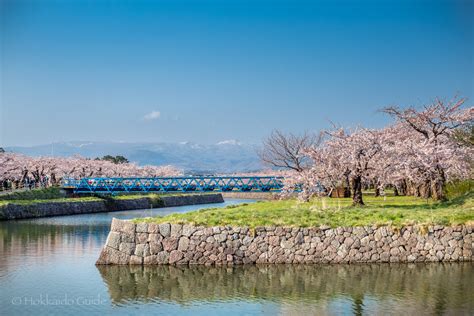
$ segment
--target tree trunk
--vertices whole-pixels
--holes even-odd
[[[434,200],[442,201],[446,200],[445,187],[445,179],[444,172],[441,168],[437,167],[437,173],[436,178],[431,181],[431,194]]]
[[[415,196],[415,189],[416,187],[414,183],[408,180],[406,182],[407,188],[406,186],[407,194],[408,195]]]
[[[413,184],[412,189],[413,192],[410,194],[416,197],[420,197],[421,195],[421,189],[420,191],[421,185],[417,185]]]
[[[376,182],[374,188],[375,193],[375,197],[379,197],[380,195],[380,188],[377,184]]]
[[[26,169],[24,169],[23,172],[20,182],[20,183],[24,183],[24,182],[28,175],[28,170]]]
[[[446,196],[444,190],[444,183],[443,183],[439,181],[433,181],[431,184],[431,190],[432,196],[434,200],[442,201],[446,200]]]
[[[403,195],[403,196],[407,195],[407,182],[406,180],[402,180],[402,182],[401,180],[398,187],[398,191],[399,195]]]
[[[353,202],[353,205],[356,206],[364,205],[363,199],[362,196],[362,180],[360,175],[358,176],[354,176],[352,179]]]
[[[431,197],[431,181],[428,180],[421,184],[419,192],[421,197],[427,199]]]
[[[307,185],[303,185],[303,189],[301,193],[299,195],[300,200],[302,200],[304,202],[309,202],[312,195],[310,191],[311,187]]]
[[[347,189],[349,192],[348,191],[348,196],[351,196],[351,193],[350,189],[351,191],[350,187],[351,188],[349,176],[349,172],[347,170],[344,174],[345,181],[345,185]]]
[[[399,196],[399,192],[397,187],[395,184],[393,187],[394,196]]]
[[[422,196],[422,184],[415,183],[411,181],[408,181],[407,184],[407,195],[418,197]]]
[[[379,197],[380,195],[380,188],[378,178],[375,178],[372,183],[373,184],[374,192],[375,197]]]

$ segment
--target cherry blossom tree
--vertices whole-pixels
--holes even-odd
[[[165,177],[181,175],[181,171],[172,166],[139,166],[133,163],[126,163],[116,164],[110,161],[104,160],[94,160],[78,156],[66,158],[60,157],[29,157],[24,155],[13,153],[0,153],[0,182],[12,181],[18,186],[28,178],[34,179],[37,184],[47,178],[48,183],[52,185],[58,184],[62,178],[103,177]]]
[[[388,108],[384,111],[400,116],[396,123],[381,129],[373,129],[359,128],[350,132],[341,128],[326,132],[326,138],[321,144],[303,149],[302,153],[310,159],[311,165],[305,171],[289,175],[286,180],[285,193],[298,188],[304,190],[299,196],[304,200],[308,200],[316,186],[323,186],[329,192],[342,185],[351,186],[354,205],[363,205],[362,186],[374,182],[377,189],[392,186],[396,192],[407,193],[427,198],[432,197],[437,200],[445,199],[444,190],[445,183],[452,180],[472,178],[472,158],[474,154],[474,148],[464,141],[459,141],[459,137],[452,136],[464,126],[472,126],[474,108],[461,108],[464,100],[452,101],[446,104],[438,100],[419,111],[413,109],[401,110],[397,108]]]
[[[292,171],[287,171],[284,180],[284,186],[280,195],[282,198],[286,198],[293,197],[296,191],[298,192],[297,196],[301,201],[308,202],[314,195],[322,193],[321,188],[320,180],[312,169],[307,169],[300,172]]]
[[[312,195],[321,193],[321,189],[324,188],[327,195],[331,195],[332,191],[341,186],[351,187],[353,192],[352,196],[354,205],[363,205],[362,190],[362,186],[364,182],[373,181],[377,165],[382,152],[382,144],[384,135],[381,131],[362,128],[359,128],[353,131],[348,131],[342,128],[339,128],[334,130],[325,132],[326,137],[321,143],[316,146],[312,146],[303,150],[303,154],[310,159],[311,165],[308,169],[293,174],[285,179],[285,186],[284,193],[286,194],[296,189],[301,191],[299,195],[300,199],[308,201]]]
[[[461,146],[450,138],[447,138],[437,144],[427,141],[417,133],[413,132],[409,126],[405,124],[398,124],[392,128],[392,141],[388,143],[384,146],[383,157],[385,169],[381,177],[385,184],[391,184],[402,192],[408,190],[408,194],[419,196],[426,198],[432,197],[436,199],[441,199],[433,186],[433,181],[438,175],[438,168],[442,168],[445,181],[470,178],[472,167],[469,157],[472,156],[472,149],[464,146]]]
[[[474,118],[474,107],[463,108],[466,99],[453,98],[453,100],[445,101],[438,99],[420,109],[412,107],[404,109],[395,106],[386,107],[383,111],[396,119],[402,131],[398,133],[398,140],[395,140],[397,157],[402,158],[398,163],[398,169],[404,171],[405,175],[416,183],[424,181],[430,196],[437,200],[446,199],[444,190],[446,181],[450,177],[465,177],[470,168],[468,164],[468,158],[474,153],[472,149],[455,141],[455,134],[458,129],[473,122]]]
[[[341,128],[331,131],[325,132],[329,137],[320,148],[314,147],[307,150],[306,153],[314,163],[311,170],[320,183],[327,187],[334,188],[342,183],[350,184],[352,191],[353,205],[363,205],[362,188],[363,182],[372,180],[378,159],[382,151],[382,141],[383,133],[378,130],[359,128],[351,132]]]

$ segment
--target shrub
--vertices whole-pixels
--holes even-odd
[[[448,183],[446,187],[446,191],[448,199],[454,199],[454,198],[462,196],[474,191],[474,179],[469,179],[471,180],[456,181]]]

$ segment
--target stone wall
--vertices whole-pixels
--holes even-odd
[[[398,229],[387,226],[377,227],[344,227],[332,228],[328,227],[308,228],[262,227],[253,230],[243,227],[196,227],[191,225],[134,223],[130,221],[113,219],[110,234],[96,264],[143,264],[147,265],[162,264],[207,264],[292,263],[332,263],[355,262],[405,262],[472,261],[473,235],[473,226],[462,226],[450,227],[436,226],[422,227],[408,226]]]
[[[163,196],[160,198],[163,202],[163,207],[171,207],[189,205],[207,204],[218,203],[223,203],[224,199],[221,193],[211,193],[207,194],[193,194],[179,195]]]
[[[184,195],[162,196],[158,199],[151,199],[147,197],[142,197],[131,199],[117,200],[119,199],[106,199],[98,201],[69,201],[56,201],[25,204],[21,204],[9,203],[0,207],[0,220],[6,220],[68,215],[117,211],[143,209],[167,207],[201,204],[221,203],[225,201],[220,193],[212,194],[194,194]]]

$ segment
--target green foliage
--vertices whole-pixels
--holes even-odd
[[[112,163],[117,164],[129,163],[129,160],[123,156],[119,155],[115,156],[110,155],[106,155],[101,158],[97,158],[94,160],[100,160],[112,162]]]
[[[226,225],[255,227],[276,225],[281,226],[289,226],[308,227],[326,225],[333,227],[344,226],[381,225],[390,224],[397,227],[409,224],[423,225],[432,224],[452,225],[474,221],[474,198],[471,194],[443,203],[411,197],[365,197],[366,207],[351,207],[351,198],[337,199],[321,198],[315,199],[308,203],[301,203],[296,200],[265,201],[244,205],[231,206],[224,208],[205,209],[188,213],[172,214],[167,216],[143,219],[136,219],[137,222],[143,221],[161,223],[165,222],[211,226]]]
[[[453,199],[474,192],[474,180],[470,179],[471,180],[457,181],[446,184],[446,191],[448,199]]]
[[[61,193],[61,189],[58,187],[48,187],[50,188],[45,188],[28,190],[20,191],[12,193],[8,193],[0,196],[0,200],[42,200],[53,199],[64,198],[65,194]]]

